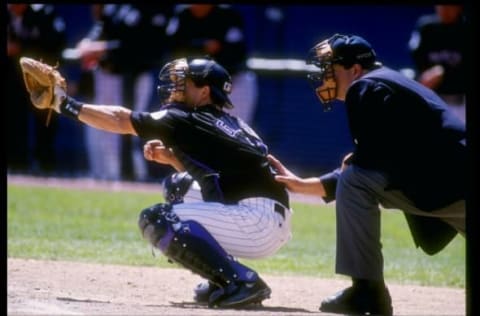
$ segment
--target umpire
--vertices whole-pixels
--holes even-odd
[[[331,313],[392,315],[393,311],[390,294],[384,282],[383,265],[380,237],[380,207],[403,210],[416,245],[430,255],[438,253],[459,233],[464,236],[465,231],[466,155],[466,137],[465,124],[456,117],[437,94],[417,82],[381,65],[376,59],[376,55],[370,44],[359,36],[337,34],[313,46],[307,63],[317,66],[320,71],[307,75],[315,87],[315,92],[327,111],[334,100],[343,101],[346,107],[351,136],[355,145],[353,153],[344,158],[341,168],[319,178],[302,179],[293,174],[271,155],[269,160],[281,171],[276,180],[285,183],[290,191],[320,195],[328,202],[336,199],[337,243],[336,258],[336,273],[350,276],[353,282],[352,286],[326,299],[321,303],[320,310]]]

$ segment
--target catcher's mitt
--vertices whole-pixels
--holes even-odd
[[[60,113],[60,104],[66,96],[66,90],[67,86],[65,78],[60,74],[57,68],[31,58],[21,57],[20,62],[24,81],[32,103],[36,108],[43,109],[50,109],[47,119],[47,127],[49,122],[52,109],[59,113]]]

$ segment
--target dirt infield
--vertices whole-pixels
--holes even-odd
[[[268,275],[261,275],[272,289],[272,296],[259,307],[240,310],[229,310],[209,309],[203,305],[195,304],[192,299],[192,290],[201,279],[184,269],[170,269],[150,267],[137,267],[58,261],[48,261],[12,258],[7,259],[7,307],[8,315],[188,315],[250,315],[254,316],[273,315],[328,315],[317,310],[322,299],[349,285],[348,279],[325,279],[309,277]],[[444,288],[389,284],[389,288],[392,296],[395,315],[465,315],[465,290],[456,288]],[[27,177],[9,177],[8,182],[19,184],[41,184],[42,186],[77,185],[85,189],[92,188],[122,190],[130,184],[117,183],[108,185],[86,180],[39,179]],[[144,190],[158,190],[158,185],[144,185]],[[135,184],[135,189],[140,189],[141,185]],[[315,199],[306,201],[314,203]]]
[[[326,315],[317,310],[321,299],[348,285],[346,280],[334,279],[330,280],[318,278],[262,275],[272,289],[272,296],[256,309],[233,310],[208,309],[206,306],[193,303],[192,290],[201,279],[183,269],[170,269],[150,267],[135,267],[71,262],[28,260],[8,258],[8,315],[199,315],[309,315],[313,314]],[[395,315],[465,315],[465,293],[462,289],[409,286],[390,284],[389,288],[394,302]]]

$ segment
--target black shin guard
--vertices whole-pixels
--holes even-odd
[[[157,204],[142,211],[140,215],[138,224],[144,238],[148,240],[155,247],[159,249],[170,259],[180,264],[186,268],[220,286],[224,287],[233,282],[255,282],[259,278],[256,272],[241,264],[228,254],[208,231],[200,224],[194,221],[187,221],[181,222],[177,215],[172,210],[172,205],[168,204]]]
[[[194,221],[186,221],[182,223],[182,228],[177,231],[165,253],[168,257],[182,265],[193,272],[198,274],[216,284],[223,287],[233,282],[253,282],[257,280],[258,276],[256,272],[235,260],[232,256],[228,255],[208,231],[201,225]]]

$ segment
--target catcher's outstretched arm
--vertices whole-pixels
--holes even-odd
[[[24,81],[27,91],[34,106],[40,109],[54,110],[59,113],[80,121],[95,128],[119,134],[128,134],[137,135],[130,120],[131,110],[120,106],[112,106],[85,104],[66,95],[67,83],[65,79],[59,72],[56,66],[54,67],[37,60],[27,57],[23,57],[19,60],[22,71]]]
[[[94,105],[90,104],[83,104],[78,115],[79,120],[84,123],[95,128],[100,129],[114,133],[123,134],[128,134],[137,135],[130,120],[131,110],[121,106]]]

